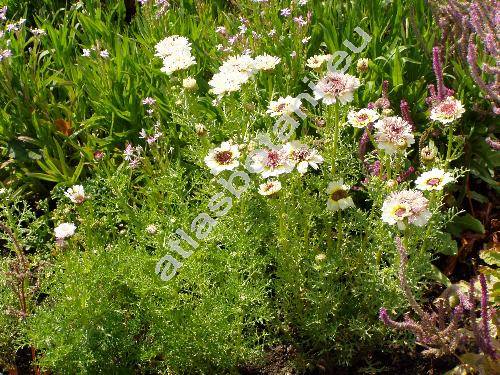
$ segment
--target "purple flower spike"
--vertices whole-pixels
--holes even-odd
[[[403,119],[408,122],[411,126],[412,127],[412,131],[415,131],[415,124],[411,117],[408,103],[407,101],[403,99],[400,104],[400,107]]]
[[[483,336],[484,350],[485,354],[489,355],[491,358],[496,359],[497,357],[496,352],[493,346],[489,324],[491,316],[488,312],[488,292],[487,288],[486,279],[484,275],[480,273],[479,278],[481,289],[481,307],[482,329],[481,329]]]
[[[433,67],[437,83],[437,97],[440,102],[446,97],[446,93],[444,85],[443,72],[441,61],[441,51],[439,47],[433,47]]]

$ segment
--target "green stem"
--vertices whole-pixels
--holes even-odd
[[[387,180],[390,180],[392,178],[391,167],[391,160],[389,155],[388,154],[384,154],[385,161],[387,173]]]
[[[339,253],[340,249],[343,239],[342,217],[342,212],[340,209],[337,214],[338,214],[337,231],[337,253]]]
[[[331,254],[330,250],[333,248],[333,243],[332,239],[333,235],[332,230],[332,226],[329,220],[327,220],[326,223],[326,240],[327,244],[328,254]]]
[[[332,160],[332,175],[335,176],[336,169],[335,168],[336,162],[336,158],[338,142],[340,126],[339,121],[339,104],[337,100],[334,105],[334,135],[333,139]]]
[[[423,241],[420,251],[423,255],[427,250],[427,248],[429,241],[428,241],[432,227],[430,222],[428,222],[426,232]],[[431,207],[436,199],[436,192],[432,191],[430,195],[429,203],[429,207]]]
[[[452,148],[453,134],[453,130],[454,130],[452,125],[450,125],[449,128],[448,137],[448,141],[446,159],[446,165],[447,167],[450,162]]]

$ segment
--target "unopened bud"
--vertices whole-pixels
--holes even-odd
[[[437,151],[435,147],[434,147],[427,146],[421,149],[420,155],[422,162],[427,163],[433,162],[436,157],[437,153]]]
[[[369,65],[370,60],[367,58],[362,58],[357,61],[357,65],[356,68],[358,73],[364,73],[368,71]]]
[[[193,78],[191,77],[187,77],[189,78],[185,78],[182,82],[183,88],[190,91],[194,91],[198,89],[197,81]]]
[[[195,124],[195,130],[196,134],[200,137],[203,137],[207,135],[208,133],[208,132],[204,125],[200,123],[196,123],[198,124]]]
[[[392,179],[391,179],[386,182],[387,187],[391,188],[391,189],[397,186],[397,184],[398,184],[396,180]]]

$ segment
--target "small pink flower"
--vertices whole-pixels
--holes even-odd
[[[143,105],[154,105],[156,102],[157,101],[153,98],[151,97],[147,97],[143,99],[142,102]]]
[[[291,15],[291,10],[289,8],[285,8],[280,11],[280,15],[284,17],[287,17]]]
[[[307,25],[307,21],[302,18],[304,17],[300,16],[298,17],[294,17],[293,20],[299,27],[303,27],[303,26]]]

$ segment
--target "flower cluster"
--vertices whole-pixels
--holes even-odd
[[[153,0],[138,0],[139,3],[143,6],[148,5],[146,4],[151,3],[156,9],[156,18],[158,18],[162,16],[166,13],[170,6],[170,3],[166,0],[155,0],[153,4]]]
[[[124,160],[129,162],[129,167],[132,169],[137,168],[140,164],[142,157],[143,148],[140,145],[135,147],[130,143],[128,143],[123,153],[124,155]]]
[[[322,156],[316,150],[298,141],[293,141],[278,147],[263,148],[254,151],[250,156],[250,170],[255,173],[259,173],[264,178],[275,177],[285,173],[290,173],[296,168],[301,175],[305,174],[309,168],[318,169],[320,164],[324,161]],[[232,170],[236,168],[240,165],[239,159],[241,155],[238,145],[225,141],[220,146],[210,150],[204,161],[211,171],[215,175],[225,170]]]
[[[161,71],[169,75],[176,71],[186,69],[197,63],[191,53],[191,44],[188,39],[182,36],[174,35],[165,38],[155,45],[156,52],[155,56],[160,57],[163,61],[163,66]]]
[[[154,98],[150,97],[145,97],[147,98],[142,99],[141,103],[145,106],[147,107],[146,112],[149,116],[152,116],[154,112],[154,107],[152,107],[156,104],[156,100]]]
[[[443,31],[442,35],[443,43],[449,42],[452,46],[456,55],[469,65],[470,74],[477,85],[485,94],[486,98],[491,102],[494,114],[500,113],[500,97],[498,89],[498,54],[500,43],[500,32],[498,26],[498,1],[492,0],[448,0],[444,2],[436,0],[430,2],[434,11],[436,20]]]
[[[89,49],[85,48],[82,51],[82,57],[90,57],[92,56],[92,52],[95,52],[96,55],[101,57],[102,58],[106,59],[110,57],[109,53],[107,49],[101,49],[99,42],[97,45],[93,46]]]
[[[148,134],[144,128],[140,130],[139,137],[141,138],[146,140],[146,141],[149,145],[154,144],[157,140],[161,138],[163,134],[160,130],[160,123],[156,122],[153,128],[153,130],[152,134]]]
[[[6,6],[2,6],[4,7],[0,8],[0,20],[3,21],[7,19],[6,15],[8,10],[8,7]]]
[[[427,103],[429,104],[431,109],[430,114],[430,119],[441,123],[445,125],[449,124],[460,118],[465,111],[461,102],[453,97],[454,91],[447,88],[444,84],[443,69],[441,59],[441,51],[439,47],[433,47],[433,68],[436,78],[436,86],[433,85],[429,85],[429,89],[430,95],[427,99]]]
[[[0,62],[12,56],[12,51],[10,49],[6,49],[4,50],[0,50]]]
[[[260,173],[263,178],[274,177],[286,173],[290,173],[296,168],[301,175],[305,174],[310,166],[314,169],[318,169],[320,164],[324,161],[323,157],[314,149],[298,141],[293,141],[280,146],[282,147],[265,148],[257,150],[251,158],[251,168],[255,173]]]
[[[33,28],[29,30],[31,31],[30,32],[35,36],[41,36],[46,35],[46,31],[42,29],[38,28]]]
[[[6,26],[6,31],[9,32],[15,31],[19,31],[26,21],[26,19],[22,18],[19,21],[11,23],[8,23]]]
[[[212,78],[209,82],[212,93],[219,96],[240,90],[241,86],[247,82],[254,74],[261,70],[265,71],[274,69],[276,65],[280,62],[280,58],[272,56],[266,54],[258,56],[254,58],[247,54],[240,55],[231,57],[223,63],[219,70]]]

